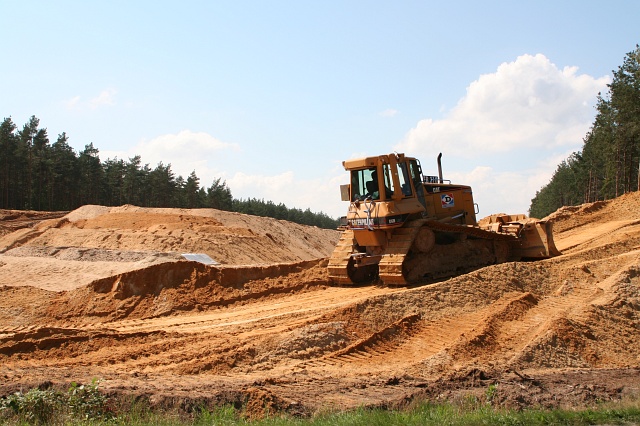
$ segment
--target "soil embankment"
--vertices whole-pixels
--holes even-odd
[[[552,215],[556,244],[563,256],[539,262],[513,262],[492,266],[441,282],[404,289],[380,286],[336,287],[327,282],[326,261],[338,239],[338,232],[214,210],[143,209],[131,206],[113,208],[86,206],[63,216],[33,222],[32,226],[0,233],[0,367],[0,394],[46,381],[60,384],[100,377],[109,391],[150,395],[155,404],[186,406],[197,401],[226,402],[299,413],[372,405],[387,406],[406,403],[416,397],[454,400],[471,394],[486,398],[488,387],[493,384],[492,403],[507,406],[580,406],[637,395],[640,368],[640,192],[613,200],[563,209]],[[206,265],[182,259],[183,252],[208,254],[221,265]]]

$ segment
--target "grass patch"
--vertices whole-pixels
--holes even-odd
[[[455,425],[581,425],[606,424],[626,424],[640,422],[640,410],[637,405],[625,407],[575,411],[565,410],[526,410],[520,411],[495,409],[489,406],[472,409],[458,407],[448,403],[442,404],[423,403],[414,409],[405,411],[370,410],[358,410],[348,413],[339,413],[328,417],[314,419],[307,423],[299,424],[326,425]]]
[[[122,398],[115,400],[109,398],[99,390],[99,380],[87,385],[73,384],[65,391],[51,389],[33,389],[25,393],[19,392],[0,398],[0,424],[13,425],[45,424],[50,425],[190,425],[197,426],[212,425],[223,426],[227,425],[302,426],[330,426],[444,425],[553,425],[640,424],[640,401],[629,401],[624,403],[604,404],[595,409],[575,410],[547,410],[529,409],[520,411],[495,408],[490,405],[495,390],[489,389],[483,403],[474,397],[453,403],[439,403],[423,402],[404,410],[391,410],[362,408],[350,411],[319,414],[310,418],[293,417],[285,414],[273,414],[261,419],[252,419],[243,411],[232,406],[214,407],[200,407],[189,413],[174,411],[152,410],[148,401]]]

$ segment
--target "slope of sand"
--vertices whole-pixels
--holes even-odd
[[[92,205],[1,237],[0,266],[0,357],[0,394],[48,381],[61,385],[103,377],[103,387],[113,392],[150,395],[153,404],[186,408],[203,404],[232,403],[246,408],[248,415],[260,415],[265,409],[300,413],[365,406],[390,406],[408,404],[415,398],[466,401],[471,394],[484,401],[492,384],[491,404],[502,406],[581,406],[638,396],[640,369],[640,193],[631,193],[615,200],[562,209],[553,214],[555,242],[563,256],[537,262],[514,262],[491,266],[446,281],[409,288],[392,288],[374,285],[350,287],[329,286],[325,263],[337,238],[336,232],[265,219],[208,210],[150,210],[128,206],[112,209]],[[207,253],[224,265],[209,266],[170,257],[182,251]],[[86,270],[72,265],[94,265]]]
[[[27,285],[55,291],[66,290],[84,286],[97,279],[160,263],[180,261],[183,253],[204,253],[219,263],[227,265],[258,264],[265,265],[282,262],[294,262],[324,257],[331,252],[339,236],[338,232],[300,225],[294,223],[211,209],[151,209],[126,205],[121,207],[85,206],[63,216],[37,222],[8,234],[0,233],[0,284],[15,286]],[[15,221],[4,220],[2,228],[16,227]],[[15,213],[4,217],[18,217]]]

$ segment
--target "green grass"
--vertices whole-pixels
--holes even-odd
[[[604,404],[594,409],[576,410],[552,410],[530,409],[519,411],[493,408],[490,403],[491,390],[485,395],[487,400],[483,405],[475,396],[455,403],[436,403],[424,402],[404,410],[367,409],[363,408],[344,412],[326,413],[309,418],[300,418],[277,414],[262,419],[250,420],[243,411],[228,406],[213,408],[202,408],[194,413],[152,410],[147,402],[138,400],[110,400],[98,390],[98,380],[89,385],[73,385],[66,391],[32,389],[26,393],[17,393],[0,399],[0,424],[13,425],[45,424],[50,425],[192,425],[196,426],[213,425],[222,426],[226,425],[285,426],[307,425],[320,426],[360,425],[364,426],[415,425],[547,425],[640,424],[640,401]]]

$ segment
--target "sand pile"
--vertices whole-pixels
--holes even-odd
[[[68,290],[86,285],[94,280],[162,263],[183,260],[181,253],[203,253],[223,265],[263,265],[304,261],[326,257],[331,253],[339,235],[337,231],[321,229],[282,221],[211,209],[154,209],[125,206],[120,207],[84,206],[61,217],[42,221],[0,237],[0,248],[2,267],[0,271],[0,283],[7,285],[28,285],[53,290]]]

